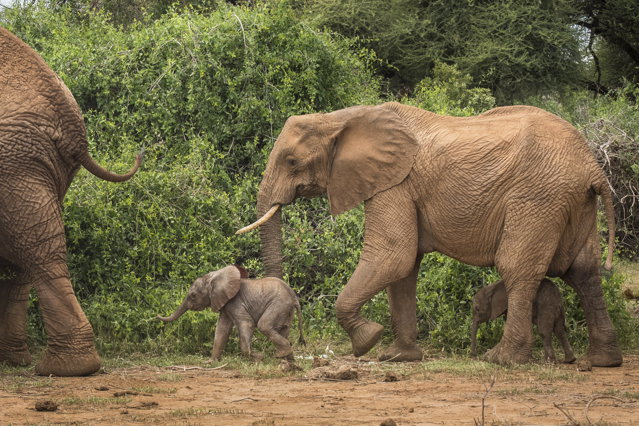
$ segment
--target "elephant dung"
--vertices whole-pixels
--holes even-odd
[[[40,401],[36,401],[35,406],[36,411],[43,411],[52,412],[57,411],[58,407],[58,404],[51,400],[38,400]]]

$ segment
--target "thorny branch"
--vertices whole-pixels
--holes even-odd
[[[491,381],[489,385],[484,384],[485,392],[483,396],[482,397],[482,402],[481,419],[479,420],[475,418],[474,421],[475,426],[484,426],[485,422],[485,402],[488,395],[491,390],[495,384],[496,378],[495,376],[491,376]]]

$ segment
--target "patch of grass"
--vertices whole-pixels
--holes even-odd
[[[92,396],[90,397],[81,398],[75,397],[67,397],[60,400],[60,404],[64,405],[85,406],[95,406],[118,405],[122,405],[127,404],[133,400],[127,397],[98,397]]]
[[[178,382],[184,380],[184,376],[183,376],[178,373],[165,373],[167,374],[162,374],[158,376],[158,380],[166,382]]]
[[[638,400],[639,398],[639,392],[635,391],[634,392],[617,389],[609,389],[605,391],[604,390],[603,395],[610,396],[612,396],[624,399],[633,400]]]
[[[170,412],[170,416],[177,417],[203,416],[208,415],[238,415],[247,414],[247,412],[243,410],[232,409],[216,408],[195,408],[190,408],[174,410]]]
[[[492,391],[496,394],[504,396],[514,396],[530,394],[553,394],[557,392],[557,388],[544,385],[545,386],[533,386],[521,388],[517,387],[509,389],[498,390]]]
[[[24,376],[22,373],[14,373],[10,372],[0,372],[0,389],[7,392],[20,393],[25,389],[42,389],[50,387],[54,385],[54,380],[50,377]]]
[[[145,386],[141,387],[134,387],[132,390],[136,392],[150,394],[173,394],[177,392],[177,388],[163,388],[151,386]]]

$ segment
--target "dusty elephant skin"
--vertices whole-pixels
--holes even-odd
[[[141,155],[137,158],[134,167],[127,173],[119,176],[99,166],[89,155],[85,128],[81,113],[72,95],[64,84],[45,63],[40,56],[20,40],[4,29],[0,27],[0,168],[2,175],[0,182],[0,268],[13,274],[13,278],[2,281],[0,288],[0,360],[15,365],[25,365],[31,362],[26,333],[27,304],[30,287],[36,289],[48,339],[46,352],[36,367],[37,374],[67,376],[91,374],[100,368],[100,359],[94,347],[93,331],[74,294],[66,262],[66,244],[61,214],[61,202],[77,170],[82,166],[101,179],[117,182],[127,180],[134,175],[141,163]]]
[[[331,213],[337,215],[365,201],[365,236],[359,264],[336,301],[337,320],[350,336],[355,356],[364,355],[380,340],[383,327],[360,316],[361,307],[384,288],[389,296],[394,342],[380,357],[397,361],[422,359],[422,352],[416,344],[416,277],[423,254],[437,251],[471,265],[496,266],[508,290],[508,315],[502,340],[487,354],[487,359],[500,363],[526,363],[532,355],[532,308],[537,289],[544,276],[561,277],[578,293],[589,329],[589,348],[586,355],[596,366],[619,366],[623,358],[603,298],[599,268],[600,249],[596,226],[597,194],[603,198],[609,229],[607,269],[611,267],[614,238],[614,215],[609,184],[582,136],[567,122],[538,108],[523,106],[497,108],[471,118],[442,116],[394,102],[375,106],[358,106],[332,112],[290,117],[274,145],[258,192],[257,215],[290,203],[299,197],[328,196]],[[260,228],[262,255],[267,275],[282,276],[281,217],[279,208]]]
[[[536,326],[543,342],[545,360],[555,362],[556,359],[552,345],[552,335],[555,334],[561,343],[564,353],[564,363],[571,363],[575,361],[575,357],[567,336],[562,298],[558,289],[549,279],[544,279],[541,283],[533,303],[533,322]],[[479,290],[473,297],[473,319],[471,333],[471,355],[476,356],[476,345],[477,329],[480,324],[493,320],[507,313],[507,296],[503,279]]]
[[[211,356],[215,360],[219,359],[234,326],[238,329],[241,352],[251,357],[251,340],[256,327],[274,343],[277,349],[276,357],[292,359],[293,351],[288,339],[294,312],[297,312],[300,344],[304,344],[300,303],[293,290],[282,279],[270,277],[255,280],[247,279],[248,275],[244,269],[236,265],[231,265],[216,271],[213,271],[197,279],[193,282],[185,299],[175,312],[168,317],[156,317],[165,322],[174,321],[188,310],[200,311],[208,307],[220,314],[216,328]]]

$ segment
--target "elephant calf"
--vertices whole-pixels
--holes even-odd
[[[552,345],[552,337],[553,331],[563,347],[564,355],[564,362],[570,363],[576,360],[566,334],[564,313],[561,294],[555,285],[549,279],[543,279],[540,285],[533,304],[533,322],[536,326],[543,342],[545,358],[551,362],[556,360]],[[504,281],[501,280],[479,290],[473,298],[473,319],[471,337],[471,355],[476,356],[476,337],[478,325],[506,314],[508,302]]]
[[[238,329],[241,351],[245,354],[251,356],[251,342],[253,333],[256,327],[276,345],[276,357],[292,359],[292,349],[288,338],[294,311],[297,311],[299,327],[299,344],[305,344],[303,336],[301,310],[298,299],[293,290],[282,280],[272,277],[254,280],[248,279],[247,271],[235,264],[197,278],[192,284],[185,299],[175,312],[168,317],[156,317],[165,322],[174,321],[188,310],[200,311],[210,306],[213,311],[221,313],[216,328],[211,357],[218,360],[234,326]]]

